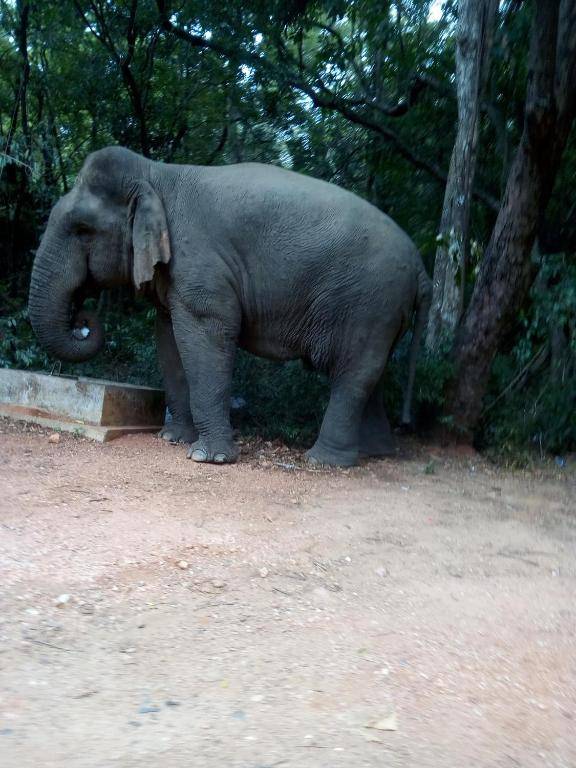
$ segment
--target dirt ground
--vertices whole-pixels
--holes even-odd
[[[357,768],[576,767],[576,476],[570,467],[538,474],[502,472],[475,455],[455,457],[439,449],[405,445],[404,456],[341,471],[305,470],[298,454],[268,444],[245,444],[239,465],[228,467],[198,465],[185,459],[185,450],[147,436],[134,436],[101,445],[63,434],[56,443],[41,428],[17,426],[0,420],[0,762],[3,768],[221,768]]]

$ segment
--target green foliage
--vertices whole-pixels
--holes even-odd
[[[118,308],[102,313],[105,336],[105,347],[97,357],[83,364],[71,364],[52,358],[39,346],[29,321],[27,308],[21,299],[10,299],[6,287],[0,283],[0,305],[2,309],[0,316],[0,367],[16,367],[72,375],[85,376],[157,386],[161,386],[161,379],[158,370],[154,340],[154,311],[142,302],[137,303],[128,315]]]
[[[329,389],[326,379],[315,372],[304,370],[300,362],[277,363],[253,357],[239,350],[236,363],[234,379],[234,392],[242,396],[246,403],[245,408],[239,411],[235,419],[238,426],[248,434],[256,433],[268,439],[280,438],[289,444],[311,444],[318,431],[328,399]]]
[[[27,309],[20,300],[10,299],[8,295],[8,290],[5,284],[0,283],[0,306],[3,310],[0,316],[0,367],[12,367],[21,368],[44,369],[48,366],[48,356],[39,346],[29,322]]]
[[[105,342],[104,350],[94,359],[82,364],[62,364],[62,373],[77,375],[88,376],[151,386],[162,386],[158,368],[154,338],[154,319],[155,311],[142,302],[138,302],[127,315],[120,309],[114,308],[103,315]]]
[[[544,259],[530,295],[530,306],[521,319],[523,332],[509,355],[502,355],[495,361],[492,384],[485,415],[482,442],[493,456],[512,462],[525,462],[531,455],[560,454],[576,450],[576,264],[569,262],[565,255],[555,255]]]

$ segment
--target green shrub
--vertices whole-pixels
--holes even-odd
[[[54,370],[62,374],[86,376],[161,387],[154,340],[154,310],[143,302],[135,302],[124,312],[114,309],[102,313],[106,341],[103,351],[93,360],[80,364],[62,363],[51,357],[38,345],[28,319],[27,310],[21,301],[4,301],[4,315],[0,317],[0,365],[46,371]],[[329,397],[329,385],[326,377],[304,368],[299,360],[282,363],[259,359],[239,349],[236,359],[233,384],[233,394],[242,398],[246,405],[233,411],[234,424],[247,434],[257,434],[267,439],[280,439],[289,444],[311,444],[317,435]],[[418,367],[413,410],[417,420],[430,422],[442,407],[444,386],[450,368],[444,357],[433,358],[422,356]],[[400,344],[388,366],[384,390],[385,404],[392,423],[397,425],[401,412],[407,364],[408,338]]]
[[[529,311],[521,317],[523,332],[510,353],[496,357],[479,442],[493,457],[515,463],[524,463],[536,454],[542,457],[546,454],[562,454],[576,449],[576,265],[569,263],[563,255],[547,256],[531,291]]]
[[[576,267],[559,256],[547,259],[531,292],[529,309],[522,319],[522,331],[511,352],[496,357],[478,442],[492,457],[511,463],[523,463],[534,454],[562,454],[576,449]],[[89,376],[157,386],[161,386],[154,341],[154,310],[142,301],[130,302],[122,309],[115,307],[102,313],[106,341],[104,350],[96,359],[80,365],[61,363],[48,356],[36,341],[23,300],[9,299],[6,287],[0,284],[0,366],[49,371],[55,368],[64,374]],[[259,359],[240,350],[237,355],[232,394],[242,397],[246,405],[233,412],[234,423],[246,434],[257,434],[267,439],[280,439],[290,444],[310,444],[317,434],[329,398],[329,386],[325,377],[304,369],[299,361],[280,363]],[[446,386],[453,370],[449,355],[450,340],[446,340],[439,353],[432,355],[422,352],[419,359],[414,393],[413,414],[417,426],[426,429],[442,416]],[[384,390],[385,405],[393,426],[398,424],[401,412],[410,338],[409,334],[398,346],[387,367]],[[552,365],[549,350],[551,328],[559,329],[565,341],[561,356],[556,354]],[[534,368],[541,350],[544,364]]]
[[[0,318],[0,367],[31,368],[39,370],[46,369],[49,364],[49,357],[39,345],[29,322],[27,308],[21,300],[9,298],[6,285],[0,284],[0,305],[1,309]]]
[[[304,369],[299,361],[281,363],[260,359],[239,350],[237,356],[234,376],[233,391],[246,401],[246,406],[233,415],[236,425],[246,434],[257,434],[267,439],[280,439],[289,444],[307,444],[313,441],[319,429],[329,394],[328,382],[322,375]]]
[[[13,367],[48,372],[54,370],[63,374],[102,378],[159,386],[161,381],[157,366],[154,339],[154,310],[144,303],[136,303],[129,314],[112,311],[104,313],[105,346],[102,352],[93,360],[80,364],[61,362],[47,354],[38,343],[29,321],[27,307],[22,299],[8,299],[6,288],[0,285],[0,305],[2,309],[0,316],[0,367]]]

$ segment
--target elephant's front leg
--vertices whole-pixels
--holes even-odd
[[[198,438],[198,433],[193,422],[189,396],[189,387],[174,336],[171,319],[168,313],[157,310],[155,327],[158,359],[164,383],[167,404],[172,416],[172,421],[166,424],[158,435],[168,441],[175,443],[194,443]]]
[[[199,462],[227,463],[237,461],[238,450],[233,441],[230,420],[230,401],[237,332],[232,323],[223,321],[221,317],[199,316],[182,307],[173,311],[174,333],[189,386],[189,396],[194,423],[199,432],[198,439],[191,446],[188,457]]]

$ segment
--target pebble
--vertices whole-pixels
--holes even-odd
[[[187,570],[189,568],[189,564],[188,562],[184,560],[180,560],[177,564],[179,569],[183,570]]]
[[[160,712],[161,710],[159,706],[153,705],[144,705],[139,708],[138,712],[141,714],[154,713]]]
[[[56,444],[60,442],[60,434],[58,433],[54,433],[48,438],[48,442],[52,444]]]
[[[55,601],[55,605],[58,607],[62,607],[69,603],[71,599],[71,595],[67,594],[62,594],[57,597]]]
[[[259,569],[259,573],[260,577],[265,578],[269,575],[269,570],[265,567]]]

